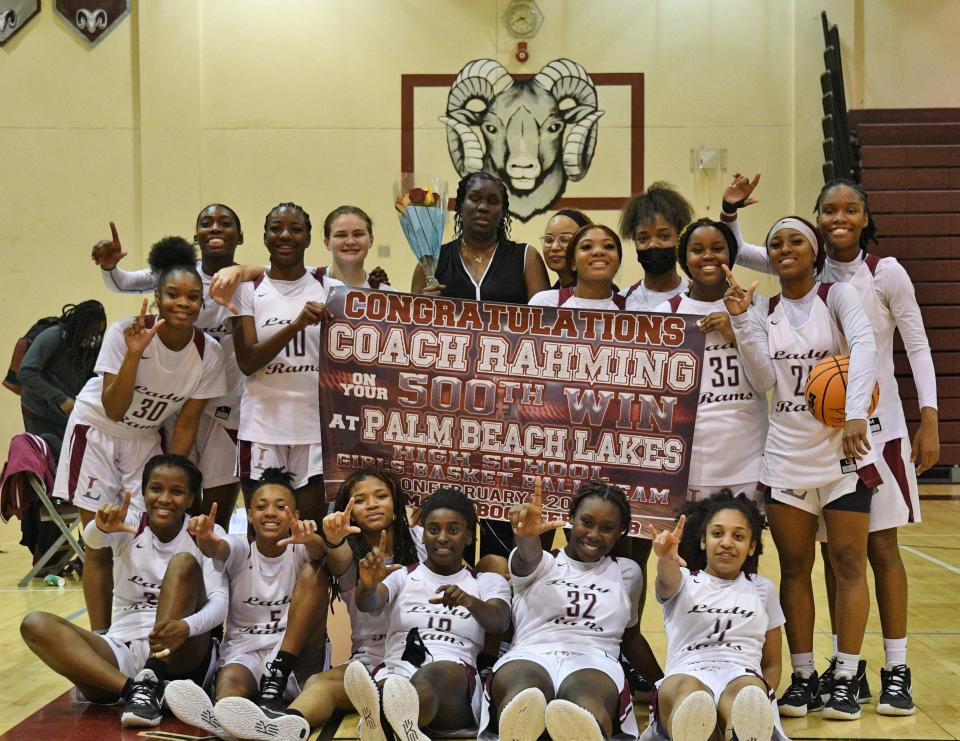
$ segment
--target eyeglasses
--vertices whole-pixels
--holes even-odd
[[[570,234],[563,234],[558,237],[555,237],[551,235],[545,235],[540,237],[540,242],[543,247],[552,247],[555,243],[564,248],[568,246],[572,240],[574,235]]]

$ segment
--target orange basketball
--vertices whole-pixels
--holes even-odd
[[[825,425],[840,429],[844,427],[846,421],[845,412],[847,377],[849,357],[845,355],[826,356],[810,371],[804,387],[804,396],[808,409],[813,416]],[[877,383],[874,388],[868,415],[875,411],[879,398],[879,387]]]

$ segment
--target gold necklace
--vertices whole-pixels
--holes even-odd
[[[472,248],[468,248],[465,243],[461,243],[462,248],[468,253],[467,256],[473,260],[478,265],[482,263],[486,253],[484,253],[477,255]]]

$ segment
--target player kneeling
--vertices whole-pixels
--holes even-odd
[[[781,629],[784,618],[773,583],[756,573],[761,550],[762,514],[745,496],[720,493],[700,502],[688,503],[675,530],[660,532],[652,545],[659,562],[655,593],[663,606],[668,644],[666,675],[658,684],[654,722],[640,738],[647,740],[704,741],[717,737],[728,737],[731,729],[741,741],[784,741],[772,695],[781,677]]]
[[[267,469],[251,497],[248,518],[256,535],[253,544],[245,537],[221,534],[215,526],[216,504],[209,515],[193,517],[188,525],[202,552],[224,568],[230,584],[230,601],[226,631],[215,682],[215,697],[217,701],[232,697],[251,698],[277,708],[299,695],[299,688],[292,672],[295,661],[278,654],[295,588],[317,590],[326,596],[328,583],[320,564],[326,550],[313,520],[300,520],[290,475],[279,469]],[[235,738],[224,727],[206,691],[191,680],[178,680],[167,685],[165,697],[170,709],[180,720],[223,738]],[[313,625],[325,626],[326,598],[317,613]]]
[[[202,491],[202,475],[190,460],[178,455],[161,455],[151,458],[144,467],[142,488],[146,510],[144,516],[128,515],[131,493],[127,492],[121,505],[103,505],[84,530],[84,540],[91,548],[112,548],[114,561],[113,623],[107,633],[99,636],[49,612],[31,612],[22,620],[21,633],[29,648],[53,670],[69,679],[88,700],[103,703],[125,702],[121,722],[122,726],[156,726],[162,719],[163,682],[171,677],[193,677],[202,683],[211,661],[211,629],[223,622],[227,607],[226,583],[209,558],[204,558],[188,531],[186,512]]]

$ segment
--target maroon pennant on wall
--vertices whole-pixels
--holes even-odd
[[[0,47],[21,29],[39,12],[40,4],[39,0],[0,0]]]
[[[89,43],[94,46],[115,27],[130,11],[130,0],[56,0],[55,7],[57,13],[66,21],[69,26]]]

